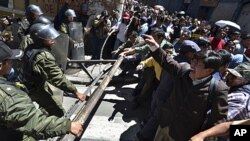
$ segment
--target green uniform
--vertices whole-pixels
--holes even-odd
[[[140,47],[136,47],[134,48],[136,53],[138,53],[142,55],[142,60],[144,60],[146,55],[150,52],[149,46],[150,45],[146,44]],[[171,43],[170,43],[165,39],[163,39],[160,45],[161,49],[165,44],[171,45]]]
[[[22,140],[30,141],[52,137],[65,134],[70,130],[71,120],[64,118],[60,118],[53,116],[48,117],[43,114],[40,110],[36,108],[27,94],[14,85],[7,82],[5,78],[0,77],[0,125],[4,126],[7,128],[11,128],[22,133],[21,136]]]
[[[26,82],[26,84],[29,91],[29,96],[30,96],[32,100],[36,101],[39,105],[47,111],[49,115],[55,115],[59,117],[63,116],[64,115],[64,111],[62,105],[59,101],[54,98],[53,93],[53,92],[48,85],[48,83],[64,91],[71,93],[75,93],[77,90],[75,86],[66,78],[61,69],[57,64],[55,58],[48,49],[46,49],[36,54],[32,61],[32,76],[36,78],[37,81],[29,82],[30,86],[28,86]],[[27,48],[26,52],[27,54],[27,50],[37,48],[33,46],[31,46]],[[24,60],[24,64],[29,63]]]
[[[59,31],[63,32],[61,33],[69,34],[69,28],[68,24],[70,23],[63,22],[60,26],[60,30]]]
[[[29,29],[31,25],[27,19],[25,18],[23,18],[19,23],[20,26],[17,32],[18,32],[18,36],[21,41],[20,44],[19,48],[22,50],[23,50],[29,45],[33,43],[33,41],[30,37],[29,33]]]

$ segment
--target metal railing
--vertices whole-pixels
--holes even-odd
[[[105,89],[111,80],[114,74],[117,70],[121,64],[124,58],[125,57],[120,57],[114,64],[110,71],[108,73],[102,81],[100,85],[96,88],[92,95],[83,107],[81,108],[72,121],[79,121],[83,126],[88,118],[89,118],[90,114],[96,105],[97,103],[100,99]],[[61,138],[61,141],[71,141],[75,140],[76,136],[70,133],[65,135]]]

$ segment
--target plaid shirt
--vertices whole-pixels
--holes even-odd
[[[250,118],[250,94],[249,94],[245,92],[233,92],[229,94],[228,95],[228,113],[227,120],[231,121],[232,120],[240,120]]]

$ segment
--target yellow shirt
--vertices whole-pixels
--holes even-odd
[[[141,62],[142,65],[143,63],[144,68],[150,67],[154,67],[154,69],[156,76],[157,80],[160,80],[160,74],[161,76],[162,67],[157,63],[159,62],[155,62],[157,61],[152,57],[149,58]]]

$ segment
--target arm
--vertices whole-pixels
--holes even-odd
[[[145,44],[145,45],[133,48],[135,49],[135,53],[143,54],[144,55],[148,53],[150,51],[149,46],[150,45]]]
[[[2,104],[0,105],[1,113],[5,113],[0,117],[1,124],[2,123],[8,127],[12,127],[17,130],[24,133],[25,134],[37,139],[43,139],[56,136],[65,134],[69,132],[71,132],[76,135],[78,136],[82,131],[82,127],[76,122],[72,122],[68,119],[64,118],[59,118],[55,116],[50,116],[48,117],[43,114],[40,110],[35,107],[28,95],[19,89],[17,89],[13,86],[5,86],[10,88],[10,90],[5,92],[8,92],[8,94],[0,90],[0,96],[1,102]]]
[[[63,22],[60,26],[60,28],[59,28],[62,33],[69,34],[67,29],[67,25],[64,23]]]
[[[228,111],[229,111],[227,116],[227,120],[231,121],[237,119],[245,119],[245,117],[248,117],[248,108],[246,108],[247,106],[248,101],[249,97],[249,94],[248,94],[241,92],[233,92],[228,94]]]
[[[232,123],[233,122],[226,122],[219,124],[211,128],[197,134],[192,137],[191,137],[190,141],[202,141],[206,138],[216,136],[224,136],[229,134],[229,130],[230,126]]]
[[[55,59],[52,55],[52,54],[46,51],[37,55],[34,62],[33,66],[33,70],[36,74],[40,75],[44,78],[50,83],[60,89],[67,92],[74,93],[80,100],[84,100],[86,95],[79,93],[73,83],[70,82],[65,76],[62,71],[57,64]]]
[[[216,92],[213,99],[212,103],[212,107],[211,113],[208,117],[208,120],[206,125],[205,128],[209,128],[215,125],[219,121],[223,121],[221,120],[227,119],[228,109],[228,104],[227,100],[228,90],[229,90],[225,83],[223,81],[219,81]]]
[[[153,60],[154,61],[153,57],[151,57],[147,59],[146,60],[141,62],[141,65],[142,63],[144,68],[145,68],[154,66],[153,62],[154,64]]]
[[[149,47],[152,52],[152,57],[159,63],[161,67],[171,74],[175,76],[176,76],[181,69],[181,68],[178,62],[175,61],[171,56],[167,55],[163,49],[159,47],[159,44],[155,41],[153,37],[148,35],[144,35],[148,38],[145,40],[148,45],[149,43]]]

